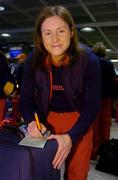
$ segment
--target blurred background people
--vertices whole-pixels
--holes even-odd
[[[93,139],[93,146],[92,155],[92,159],[96,159],[97,157],[98,151],[102,144],[106,143],[109,140],[110,136],[110,130],[112,122],[112,99],[115,95],[116,86],[115,71],[113,65],[111,61],[105,57],[106,55],[106,48],[103,42],[98,42],[94,45],[93,50],[94,54],[95,53],[98,58],[100,62],[101,68],[101,106],[100,111],[94,124]]]
[[[14,62],[10,63],[10,65],[11,73],[12,73],[14,77],[16,82],[17,92],[19,94],[21,82],[22,80],[22,76],[24,67],[24,63],[27,56],[28,55],[24,53],[20,53],[22,54],[19,54],[15,57]]]
[[[15,74],[16,80],[20,91],[20,87],[22,79],[23,71],[24,67],[24,63],[27,56],[25,53],[21,53],[23,54],[19,54],[16,58],[18,66],[17,66],[15,70]]]
[[[13,119],[19,122],[21,120],[21,116],[19,110],[19,99],[20,87],[21,85],[23,72],[25,59],[26,59],[27,55],[26,53],[22,53],[20,54],[19,54],[15,57],[14,62],[15,63],[11,63],[11,72],[13,75],[15,80],[16,88],[13,96],[12,97],[12,101],[11,99],[13,109],[12,116]]]
[[[10,70],[8,64],[7,59],[3,52],[0,51],[0,121],[3,120],[5,112],[6,102],[6,98],[11,95],[14,89],[14,80],[10,72]]]

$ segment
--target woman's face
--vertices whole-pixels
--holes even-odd
[[[58,16],[53,16],[44,20],[41,27],[41,32],[43,43],[43,44],[45,48],[51,55],[53,59],[57,58],[58,57],[62,57],[68,48],[70,44],[70,41],[72,36],[72,32],[69,27],[67,23],[61,18]]]

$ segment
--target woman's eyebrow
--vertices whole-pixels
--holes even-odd
[[[49,29],[42,29],[42,32],[48,31],[52,31]]]
[[[42,32],[49,31],[50,31],[55,28],[49,29],[44,29],[46,28],[42,29]],[[61,28],[65,29],[67,27],[65,26],[61,26],[55,29],[63,29]]]

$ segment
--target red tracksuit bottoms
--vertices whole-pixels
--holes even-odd
[[[90,162],[91,153],[92,145],[92,128],[90,128],[86,134],[74,145],[73,146],[71,151],[66,161],[65,166],[65,180],[87,180],[87,176],[89,168]],[[47,121],[50,127],[54,133],[58,134],[62,134],[66,132],[70,129],[72,128],[79,116],[79,113],[77,112],[58,113],[51,111],[48,116],[47,119]]]

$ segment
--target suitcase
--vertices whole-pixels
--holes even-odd
[[[22,138],[22,134],[14,128],[4,127],[6,128],[0,128],[0,180],[60,180],[60,170],[54,169],[52,165],[52,161],[56,152],[58,146],[56,141],[54,140],[49,141],[43,149],[41,148],[36,148],[24,146],[19,146],[18,144]]]
[[[19,146],[17,145],[23,136],[23,135],[17,128],[10,125],[9,126],[3,127],[0,128],[0,180],[33,180],[33,175],[34,177],[33,171],[33,158],[30,149],[26,147]]]
[[[33,180],[33,172],[32,159],[33,161],[31,154],[29,150],[23,147],[20,147],[12,143],[10,143],[0,140],[0,180]]]

